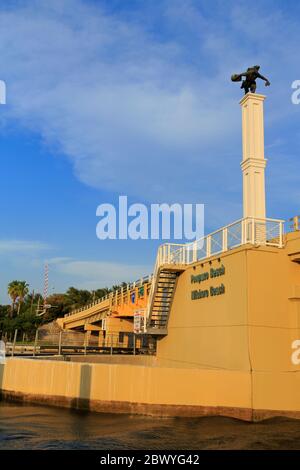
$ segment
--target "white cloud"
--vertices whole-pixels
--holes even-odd
[[[39,252],[51,249],[51,245],[37,241],[13,240],[0,240],[0,254],[7,254],[11,253],[22,254],[26,255],[29,254],[31,255]]]
[[[230,97],[217,86],[206,70],[185,61],[185,51],[181,44],[172,40],[158,40],[135,23],[122,20],[104,13],[100,8],[79,0],[46,2],[41,0],[26,2],[24,7],[0,11],[0,50],[8,85],[8,111],[23,125],[39,132],[50,145],[57,145],[72,161],[76,174],[81,181],[94,187],[118,191],[122,186],[122,192],[150,199],[188,198],[197,194],[182,186],[182,176],[195,181],[194,165],[212,171],[215,163],[207,157],[209,152],[220,152],[225,141],[237,131],[233,125],[237,118],[237,112],[230,102]],[[198,180],[206,180],[199,172]],[[201,50],[200,42],[196,45]]]
[[[93,260],[79,260],[75,258],[67,257],[55,257],[46,259],[49,265],[49,294],[55,292],[64,292],[71,286],[81,289],[87,289],[91,290],[103,287],[108,287],[123,282],[131,282],[139,279],[152,272],[153,266]],[[1,287],[0,296],[0,303],[9,302],[9,298],[6,292],[6,287],[12,279],[26,280],[29,283],[31,291],[33,289],[37,292],[43,292],[44,274],[44,267],[45,259],[42,259],[37,251],[47,249],[42,243],[23,243],[18,240],[18,243],[12,242],[0,243],[0,254],[3,258],[2,263],[6,268],[0,272],[0,283]]]
[[[67,258],[55,258],[49,260],[50,270],[56,274],[63,274],[68,280],[68,285],[76,285],[77,287],[90,289],[103,287],[121,283],[122,281],[131,282],[151,273],[152,267],[144,265],[130,265],[111,262],[84,260],[78,260]]]

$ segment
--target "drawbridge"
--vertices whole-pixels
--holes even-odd
[[[176,291],[176,287],[179,277],[189,265],[236,248],[246,244],[272,246],[279,248],[283,247],[283,221],[272,219],[260,219],[248,217],[241,219],[206,236],[194,242],[186,244],[174,244],[170,243],[164,244],[159,247],[155,264],[153,274],[107,295],[93,303],[85,306],[57,320],[62,329],[75,329],[85,331],[102,330],[107,318],[118,318],[133,321],[137,313],[144,318],[143,327],[143,332],[156,336],[165,336],[168,332],[168,323],[173,301]]]

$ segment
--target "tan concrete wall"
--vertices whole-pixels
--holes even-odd
[[[135,356],[135,355],[120,354],[106,355],[102,354],[94,355],[89,355],[83,356],[70,356],[65,359],[72,362],[76,362],[108,364],[116,364],[139,365],[154,366],[158,365],[156,356],[139,355]]]
[[[248,347],[247,318],[247,284],[246,261],[246,249],[227,253],[219,258],[213,258],[211,263],[205,262],[203,266],[199,261],[194,267],[191,266],[183,273],[179,277],[170,316],[168,327],[168,335],[159,341],[157,347],[157,358],[166,365],[175,364],[179,367],[215,368],[221,370],[250,371]],[[225,293],[218,296],[191,300],[191,291],[198,288],[205,289],[211,286],[216,287],[221,284],[225,284]],[[216,269],[223,265],[225,266],[225,274],[219,277],[207,279],[199,284],[191,283],[191,275],[195,276],[208,271],[212,268]]]
[[[294,372],[278,371],[261,371],[252,373],[253,389],[253,408],[256,410],[264,410],[266,416],[283,415],[299,418],[300,416],[300,370]],[[264,413],[258,413],[258,417],[264,417]],[[272,409],[272,413],[267,413]]]
[[[267,410],[287,410],[296,412],[300,410],[300,366],[292,364],[291,357],[293,350],[291,346],[293,341],[300,338],[299,310],[300,304],[300,298],[298,298],[300,282],[300,265],[291,261],[287,253],[292,249],[289,242],[284,250],[252,250],[247,253],[248,261],[249,294],[248,298],[249,308],[249,349],[253,374],[253,408]],[[294,233],[292,245],[294,251],[300,251],[300,243],[299,234],[296,242]]]
[[[111,316],[106,318],[106,331],[99,331],[99,346],[105,345],[108,346],[114,346],[116,347],[121,345],[125,347],[129,347],[130,343],[128,335],[124,335],[122,344],[119,340],[119,333],[123,332],[126,333],[133,333],[133,320],[129,319],[118,318]],[[137,341],[135,346],[139,347],[140,343],[141,342]]]
[[[106,325],[107,333],[129,332],[133,332],[133,320],[131,319],[124,319],[113,317],[107,317],[106,320]]]
[[[295,286],[300,284],[300,265],[291,262],[284,251],[276,250],[261,250],[252,250],[247,253],[248,261],[249,294],[248,298],[249,312],[249,335],[252,369],[256,371],[294,371],[300,369],[291,363],[291,344],[294,339],[300,339],[299,317],[298,313],[299,301],[291,300]]]
[[[20,395],[31,400],[44,401],[55,404],[62,404],[66,403],[70,406],[76,406],[81,400],[85,400],[85,404],[92,410],[129,411],[141,411],[145,413],[185,415],[205,414],[209,412],[233,416],[240,416],[250,420],[249,410],[251,405],[250,382],[250,376],[247,372],[203,370],[199,369],[186,369],[110,364],[91,364],[11,358],[7,360],[6,366],[0,366],[1,388],[6,392],[6,396],[16,396]]]

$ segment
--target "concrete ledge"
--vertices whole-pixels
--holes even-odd
[[[219,416],[228,417],[250,422],[257,422],[276,417],[285,417],[295,419],[300,419],[300,411],[272,410],[252,410],[248,408],[224,407],[202,406],[187,406],[157,404],[135,403],[115,401],[103,401],[57,396],[38,395],[2,390],[0,393],[0,398],[8,401],[20,403],[29,403],[82,410],[101,413],[112,413],[135,414],[162,417],[190,417]]]
[[[222,416],[234,418],[246,421],[253,421],[252,410],[244,408],[201,406],[179,405],[154,404],[125,402],[117,401],[105,401],[91,400],[73,397],[55,396],[27,394],[12,391],[2,390],[0,393],[1,398],[7,401],[42,404],[44,405],[76,409],[102,413],[113,413],[136,414],[161,417],[190,417],[213,416]]]
[[[224,407],[202,406],[187,406],[157,404],[135,403],[115,401],[102,401],[77,398],[72,398],[60,396],[44,396],[3,390],[0,393],[0,397],[8,401],[16,402],[29,403],[82,410],[101,413],[112,413],[135,414],[162,417],[190,417],[219,416],[228,417],[250,422],[257,422],[276,417],[286,417],[296,419],[300,419],[300,411],[272,410],[252,410],[248,408]]]
[[[262,410],[256,409],[258,410],[253,410],[253,421],[256,422],[276,417],[285,417],[295,419],[300,419],[300,411],[284,410]]]

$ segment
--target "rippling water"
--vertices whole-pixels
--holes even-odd
[[[181,449],[300,449],[300,421],[282,418],[278,418],[254,424],[227,418],[217,417],[207,417],[191,419],[181,418],[175,418],[171,419],[111,414],[99,414],[33,405],[14,404],[0,401],[0,449],[97,449],[102,450],[125,449],[174,450]]]

